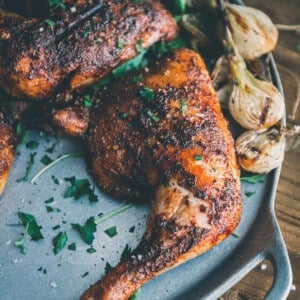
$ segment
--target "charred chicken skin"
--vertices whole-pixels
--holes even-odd
[[[41,99],[53,97],[59,92],[66,90],[74,90],[83,88],[101,79],[117,66],[137,55],[140,47],[146,48],[158,41],[165,41],[173,39],[176,35],[178,29],[175,21],[159,1],[105,0],[64,0],[62,4],[51,8],[47,19],[26,18],[0,9],[0,86],[7,92],[15,97]]]
[[[128,299],[141,285],[161,273],[202,253],[219,243],[233,231],[239,222],[241,211],[241,202],[239,170],[235,155],[234,145],[207,70],[201,57],[191,50],[182,49],[158,62],[152,70],[112,86],[98,95],[102,100],[97,110],[92,112],[90,128],[88,132],[88,144],[91,160],[90,165],[96,181],[106,191],[114,196],[129,200],[152,200],[152,207],[146,231],[139,245],[130,258],[120,263],[83,294],[82,299]],[[142,78],[142,82],[136,82],[138,78]]]

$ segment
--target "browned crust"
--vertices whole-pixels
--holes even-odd
[[[102,78],[117,66],[138,54],[137,43],[146,48],[158,41],[169,40],[176,36],[178,28],[173,18],[158,1],[140,1],[120,0],[98,1],[65,1],[66,6],[65,10],[54,9],[50,11],[50,19],[55,21],[54,27],[50,28],[46,21],[41,21],[34,19],[26,19],[0,10],[0,85],[9,93],[17,97],[35,98],[42,99],[54,96],[58,91],[79,89],[92,84]],[[89,12],[93,12],[89,17],[82,19],[82,15],[89,15]],[[73,5],[76,9],[75,13],[70,12]],[[118,41],[122,41],[124,46],[120,47]],[[95,6],[99,8],[94,11]]]
[[[235,155],[233,140],[229,131],[203,60],[194,51],[182,49],[160,61],[149,71],[142,72],[143,82],[133,84],[130,78],[124,82],[116,84],[102,93],[99,109],[93,113],[88,138],[88,145],[91,155],[91,164],[97,183],[108,192],[118,197],[141,200],[154,199],[146,232],[140,244],[131,257],[118,265],[84,293],[81,299],[128,299],[136,289],[155,276],[179,264],[200,254],[214,246],[230,234],[239,222],[241,211],[241,202],[239,170]],[[201,226],[194,224],[193,207],[207,219],[206,225]],[[155,93],[151,100],[141,96],[140,91],[148,87]],[[172,179],[189,194],[181,198],[178,186],[172,184]],[[189,225],[182,224],[179,220],[187,215]],[[195,155],[201,155],[202,162],[195,160]],[[187,106],[182,112],[182,98]]]

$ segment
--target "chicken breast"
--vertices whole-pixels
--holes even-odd
[[[150,72],[147,68],[140,74],[111,86],[101,93],[101,100],[98,110],[92,112],[88,136],[88,146],[90,153],[90,165],[96,181],[107,192],[121,199],[145,201],[152,200],[152,207],[146,231],[139,245],[131,257],[120,263],[86,291],[81,299],[127,299],[140,287],[150,279],[206,251],[217,244],[229,235],[239,223],[241,211],[241,199],[239,169],[236,159],[233,140],[221,111],[219,103],[204,62],[198,54],[190,50],[182,49],[159,61]]]
[[[178,28],[175,21],[171,15],[159,1],[153,1],[109,0],[105,1],[95,0],[63,0],[60,5],[56,5],[50,8],[48,18],[43,20],[33,18],[29,19],[0,9],[0,85],[7,93],[20,98],[43,99],[55,96],[58,92],[80,89],[90,85],[102,78],[116,67],[137,55],[142,48],[148,48],[155,42],[173,39],[176,35]]]

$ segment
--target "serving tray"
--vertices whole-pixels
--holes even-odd
[[[125,247],[135,249],[145,229],[149,206],[145,205],[135,206],[98,225],[93,246],[96,252],[91,254],[86,251],[90,246],[85,243],[71,226],[72,223],[84,224],[89,217],[108,213],[123,205],[120,201],[109,197],[96,188],[95,192],[100,197],[98,202],[90,203],[86,197],[78,200],[62,197],[69,184],[63,179],[74,176],[79,179],[87,178],[93,182],[86,170],[86,166],[83,158],[67,158],[50,169],[36,180],[35,185],[28,182],[17,182],[18,178],[23,178],[31,152],[36,152],[32,175],[36,174],[43,166],[40,160],[47,153],[52,159],[69,152],[80,152],[83,146],[80,142],[69,139],[58,140],[33,130],[27,140],[39,142],[39,147],[35,150],[29,150],[24,145],[19,147],[6,188],[0,199],[0,299],[10,300],[27,299],[77,299],[93,283],[103,276],[107,264],[116,265]],[[275,195],[280,172],[280,167],[270,173],[264,181],[256,184],[242,183],[243,209],[241,221],[234,234],[210,251],[159,276],[142,287],[138,299],[148,300],[187,299],[216,299],[265,259],[270,259],[274,269],[274,282],[265,299],[283,299],[288,295],[292,279],[290,263],[285,245],[276,218],[274,210]],[[27,255],[22,254],[14,245],[22,236],[24,229],[17,216],[17,211],[34,214],[45,238],[36,242],[26,239]],[[76,252],[65,248],[57,255],[53,254],[52,240],[60,231],[66,231],[68,235],[67,245],[76,242]],[[273,59],[271,56],[270,67],[273,81],[282,93],[280,79]],[[103,231],[115,225],[119,234],[111,238]],[[47,213],[45,201],[51,197],[55,200],[50,206],[60,209]],[[54,152],[50,154],[44,151],[57,143]],[[52,229],[58,224],[60,229]]]

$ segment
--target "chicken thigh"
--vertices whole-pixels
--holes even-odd
[[[84,293],[81,299],[128,299],[140,286],[161,273],[202,253],[219,243],[233,231],[239,222],[241,211],[241,201],[239,169],[236,159],[233,140],[221,111],[219,103],[204,62],[198,54],[190,50],[182,49],[159,61],[150,72],[147,68],[140,74],[113,85],[101,92],[99,108],[92,112],[87,141],[90,154],[90,165],[97,183],[107,192],[119,198],[130,200],[152,201],[152,207],[146,231],[139,245],[130,258],[121,262]]]

